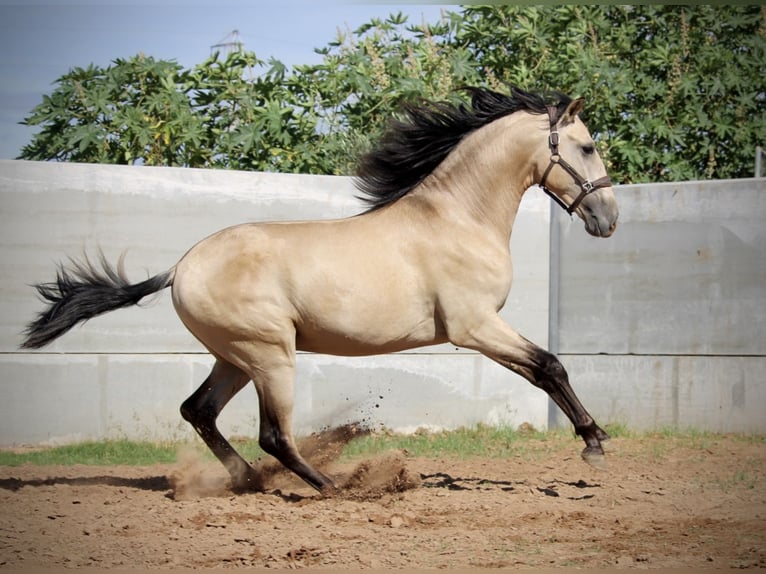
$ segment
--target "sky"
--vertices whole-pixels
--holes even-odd
[[[55,80],[74,67],[84,67],[91,63],[107,67],[115,58],[126,58],[141,53],[159,59],[173,59],[186,68],[201,62],[210,55],[212,47],[236,29],[245,49],[253,51],[262,61],[274,57],[289,65],[319,63],[322,58],[313,51],[335,39],[339,28],[355,28],[375,17],[385,18],[392,13],[401,12],[413,23],[437,21],[442,10],[456,8],[434,4],[389,4],[298,0],[234,2],[140,0],[132,3],[85,0],[78,2],[29,0],[18,2],[0,1],[0,159],[16,159],[22,146],[30,141],[36,130],[18,124],[54,87]]]

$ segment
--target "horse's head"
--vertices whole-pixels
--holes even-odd
[[[541,159],[538,165],[540,177],[539,185],[570,214],[575,213],[584,220],[587,232],[597,237],[609,237],[615,230],[619,212],[610,181],[590,133],[579,117],[583,104],[583,99],[577,99],[570,102],[564,111],[559,116],[554,106],[548,108],[547,160]]]

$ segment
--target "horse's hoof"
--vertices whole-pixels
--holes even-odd
[[[319,490],[322,497],[326,498],[330,498],[334,497],[340,493],[340,488],[331,482],[331,483],[323,485]]]
[[[607,464],[605,455],[603,449],[595,447],[587,447],[581,452],[582,459],[592,467],[598,470],[607,470]]]

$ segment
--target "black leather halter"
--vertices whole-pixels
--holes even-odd
[[[547,106],[550,125],[550,132],[548,141],[551,152],[551,156],[549,164],[545,171],[539,184],[543,191],[547,194],[559,205],[571,215],[587,195],[600,188],[613,186],[609,176],[602,177],[592,182],[584,178],[568,163],[560,156],[558,148],[559,144],[559,134],[557,126],[557,108],[554,106]],[[576,199],[569,205],[546,186],[546,180],[554,165],[560,165],[574,180],[581,190]]]

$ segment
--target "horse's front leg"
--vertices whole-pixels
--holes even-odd
[[[566,370],[555,355],[527,341],[528,347],[517,350],[513,350],[497,356],[487,355],[500,364],[522,376],[546,392],[572,423],[576,433],[582,437],[586,444],[581,457],[592,466],[602,469],[606,467],[605,457],[602,442],[607,441],[609,436],[602,428],[598,426],[579,400],[570,384]]]
[[[463,331],[451,342],[465,347],[477,350],[512,371],[524,377],[535,386],[544,390],[571,421],[577,434],[581,436],[587,445],[582,452],[583,459],[596,468],[604,468],[606,464],[602,442],[609,439],[609,435],[597,425],[580,401],[570,385],[567,372],[556,356],[531,342],[514,331],[497,315],[493,315],[474,327]]]

